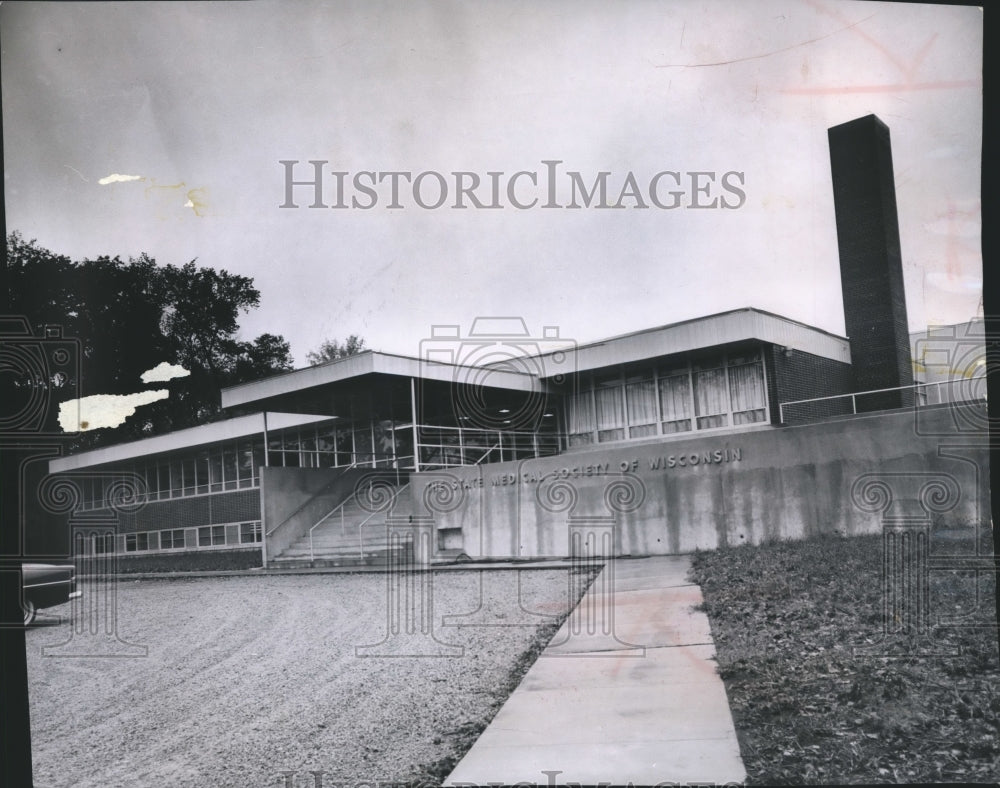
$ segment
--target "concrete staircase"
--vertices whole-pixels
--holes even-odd
[[[307,533],[268,563],[275,568],[303,568],[369,566],[385,566],[394,551],[388,540],[386,528],[386,511],[372,513],[351,497],[342,508],[338,507],[321,520],[312,532],[312,537]],[[397,498],[392,510],[394,516],[404,516],[412,512],[412,500],[409,486],[398,487]],[[396,552],[412,550],[410,544],[395,548]]]

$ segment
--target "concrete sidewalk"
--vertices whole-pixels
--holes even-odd
[[[692,608],[702,602],[701,589],[686,579],[691,560],[685,555],[639,559],[617,559],[607,565],[501,710],[445,782],[445,786],[528,783],[541,786],[570,784],[653,785],[660,783],[741,783],[746,779],[723,682],[717,675],[708,617]]]

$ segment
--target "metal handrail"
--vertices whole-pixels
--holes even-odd
[[[363,527],[380,511],[374,511],[360,523],[358,527],[359,541],[359,554],[362,561],[364,558],[363,535]],[[410,486],[411,482],[408,481],[407,483],[397,489],[394,495],[394,501],[406,488]]]
[[[357,490],[356,490],[336,507],[321,518],[309,529],[310,557],[310,561],[314,560],[313,532],[324,522],[339,510],[341,519],[342,536],[346,536],[346,531],[344,514],[344,510],[347,504],[355,500],[357,496]],[[397,463],[395,468],[396,484],[399,485],[399,473],[398,460],[413,459],[416,455],[407,455],[409,456],[395,457]],[[398,489],[404,489],[409,483],[408,481],[406,486]],[[371,456],[377,456],[375,452]],[[391,456],[383,454],[380,456]],[[355,466],[354,462],[351,467]],[[364,522],[371,518],[369,517]]]
[[[473,463],[472,467],[478,466],[488,456],[495,450],[502,447],[502,442],[499,442],[487,450],[480,458],[480,459]]]
[[[779,403],[779,422],[784,423],[783,411],[785,406],[797,405],[822,401],[850,398],[852,406],[852,414],[857,415],[856,398],[868,395],[908,390],[912,389],[915,393],[919,389],[935,386],[950,385],[959,385],[968,380],[973,380],[979,377],[985,377],[985,373],[980,376],[974,376],[960,380],[946,380],[942,381],[917,383],[906,386],[879,389],[835,395],[831,395]]]

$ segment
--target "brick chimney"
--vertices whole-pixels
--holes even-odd
[[[850,344],[856,392],[907,386],[913,384],[912,367],[902,267],[889,128],[874,115],[868,115],[828,129],[846,331]],[[912,404],[912,390],[857,398],[859,412],[904,407]]]

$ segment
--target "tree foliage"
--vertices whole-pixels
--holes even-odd
[[[314,366],[360,353],[366,350],[365,340],[357,335],[351,334],[342,343],[338,340],[325,340],[316,351],[311,351],[306,354],[309,365]]]
[[[197,265],[194,261],[181,266],[161,265],[146,254],[127,260],[105,257],[75,261],[44,248],[15,232],[7,235],[7,287],[13,312],[26,315],[38,335],[44,325],[62,325],[63,336],[81,340],[80,378],[69,387],[75,396],[130,393],[153,387],[170,389],[168,399],[142,407],[119,428],[85,435],[84,445],[147,436],[202,423],[220,417],[219,389],[293,368],[289,345],[282,337],[266,333],[249,342],[238,339],[239,316],[258,305],[260,294],[249,277]],[[141,373],[164,361],[185,367],[191,375],[146,387],[140,380]]]

